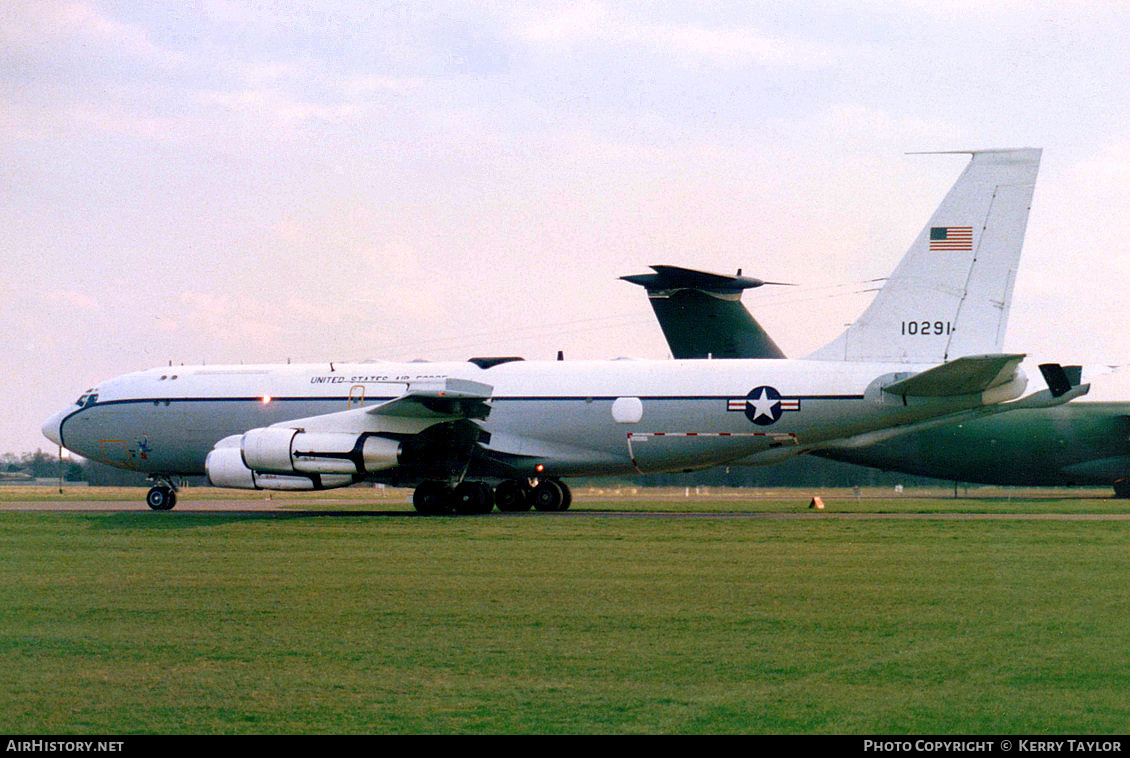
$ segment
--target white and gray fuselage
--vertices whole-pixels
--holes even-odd
[[[689,360],[667,361],[619,360],[611,361],[510,361],[484,369],[473,363],[379,362],[290,365],[174,366],[131,373],[102,383],[44,424],[46,435],[81,456],[127,469],[170,475],[204,474],[206,456],[221,439],[260,428],[380,405],[403,395],[414,383],[463,379],[490,387],[484,415],[469,422],[477,425],[476,458],[504,461],[511,475],[577,476],[690,470],[762,454],[769,463],[821,442],[926,419],[1009,398],[986,398],[981,392],[943,397],[908,397],[885,394],[880,387],[929,366],[802,360]],[[372,427],[373,432],[410,436],[434,422],[416,420],[400,429],[395,418]]]

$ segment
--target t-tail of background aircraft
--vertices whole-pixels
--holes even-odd
[[[643,286],[674,358],[785,358],[784,354],[761,326],[740,303],[742,292],[768,284],[781,284],[742,276],[740,269],[737,275],[730,276],[666,265],[652,265],[655,273],[624,276],[620,279]]]

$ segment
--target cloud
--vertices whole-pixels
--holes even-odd
[[[793,129],[809,132],[816,142],[823,142],[830,139],[833,145],[844,139],[868,139],[889,144],[914,144],[922,149],[954,149],[952,142],[961,138],[963,130],[953,123],[941,120],[899,114],[887,109],[873,107],[858,103],[841,103],[826,108],[814,116],[794,125]]]
[[[583,1],[570,4],[563,9],[552,13],[532,14],[520,14],[517,20],[512,23],[512,30],[517,36],[530,42],[555,43],[591,38],[599,34],[599,30],[608,26],[611,21],[611,15],[605,6],[597,3]]]
[[[826,65],[838,57],[832,48],[794,39],[784,39],[768,36],[752,28],[725,29],[694,25],[631,25],[624,29],[624,39],[653,47],[670,55],[695,57],[723,66],[742,66],[752,64],[767,66],[797,66],[809,68]]]
[[[71,290],[57,290],[51,294],[51,299],[62,301],[85,315],[95,315],[102,313],[102,306],[96,299],[87,294]]]
[[[180,307],[172,312],[178,322],[187,324],[192,333],[220,349],[245,349],[247,345],[267,341],[276,342],[283,333],[281,323],[271,305],[252,297],[217,294],[189,290],[181,293],[177,298]]]
[[[291,125],[314,121],[328,124],[345,122],[353,119],[358,113],[358,107],[351,103],[335,103],[323,104],[303,100],[284,90],[272,88],[231,91],[202,91],[197,96],[198,102],[204,106],[242,115],[250,115],[276,124]]]
[[[611,12],[608,7],[595,3],[577,3],[553,12],[520,16],[512,25],[512,31],[518,38],[531,43],[558,45],[597,42],[615,47],[630,45],[660,52],[675,62],[697,60],[725,67],[754,65],[816,67],[827,65],[839,56],[837,48],[794,37],[774,37],[752,26],[725,27],[691,23],[651,23],[636,20],[628,14]]]
[[[60,3],[38,0],[28,2],[16,1],[6,3],[0,14],[0,46],[40,56],[44,50],[95,46],[106,52],[127,57],[168,63],[183,60],[183,56],[156,46],[142,28],[112,20],[85,2]]]

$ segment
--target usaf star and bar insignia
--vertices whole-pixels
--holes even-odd
[[[727,411],[743,412],[752,423],[764,426],[772,424],[779,420],[785,411],[800,411],[800,398],[785,398],[772,386],[760,386],[750,391],[746,397],[727,400]]]

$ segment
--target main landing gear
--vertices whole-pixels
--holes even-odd
[[[146,503],[153,511],[168,511],[175,507],[177,499],[177,489],[171,478],[158,475],[150,478],[158,483],[150,489],[146,496]]]
[[[501,512],[523,512],[535,508],[541,512],[558,512],[568,510],[572,500],[571,491],[565,483],[557,479],[526,480],[513,479],[503,481],[493,488],[481,481],[465,481],[453,487],[442,481],[425,481],[418,486],[413,495],[413,503],[419,514],[436,515],[454,513],[465,515],[490,513],[496,505]]]
[[[1130,498],[1130,479],[1124,477],[1116,480],[1113,484],[1114,494],[1116,498],[1123,499]]]

